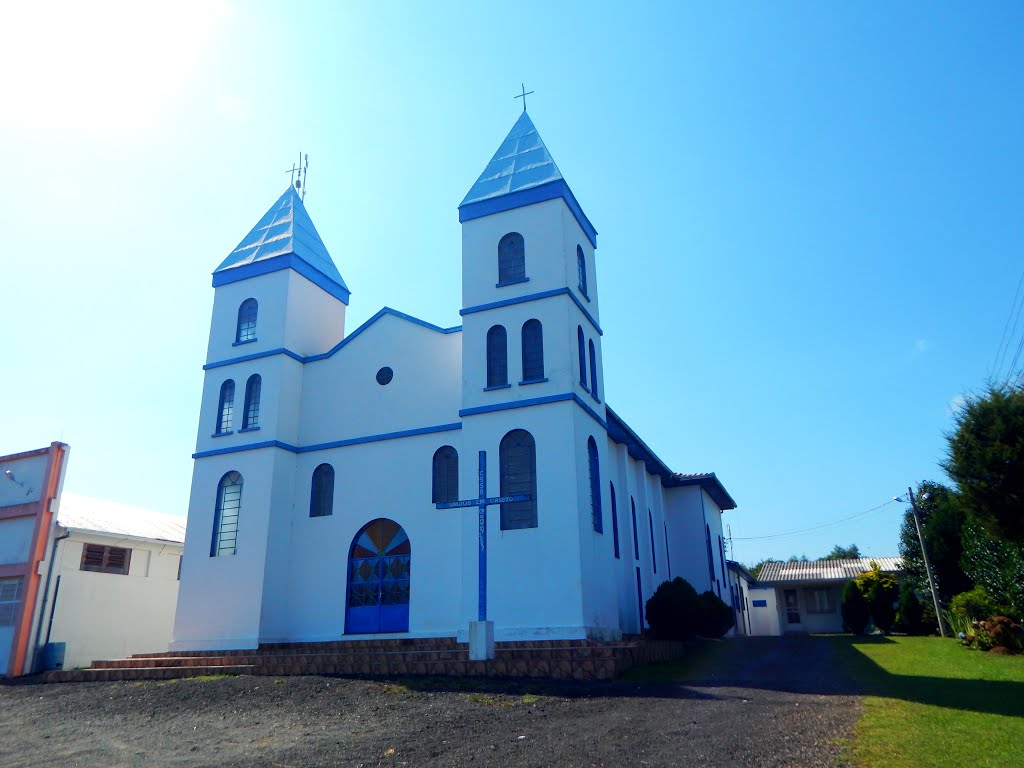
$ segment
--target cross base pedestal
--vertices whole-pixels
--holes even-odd
[[[491,660],[495,658],[494,632],[494,621],[471,621],[469,625],[469,660]]]

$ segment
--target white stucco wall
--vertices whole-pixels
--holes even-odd
[[[122,658],[135,653],[166,651],[170,639],[178,590],[177,572],[182,549],[180,544],[100,535],[73,531],[70,537],[59,542],[39,641],[44,641],[51,612],[53,618],[49,639],[51,643],[66,642],[64,669],[87,666],[95,659]],[[102,573],[80,570],[84,543],[124,547],[132,550],[128,575]]]
[[[750,602],[750,615],[751,634],[755,636],[776,636],[781,634],[775,589],[771,587],[751,585],[748,590],[748,595]],[[758,605],[762,600],[766,605]]]

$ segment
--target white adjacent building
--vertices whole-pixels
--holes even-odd
[[[290,187],[212,275],[215,291],[182,572],[172,650],[250,648],[262,643],[386,637],[467,637],[469,624],[480,617],[478,507],[437,509],[436,504],[479,498],[481,455],[486,472],[485,496],[519,498],[486,507],[486,613],[497,639],[614,639],[643,630],[643,604],[662,581],[677,575],[730,601],[722,538],[721,513],[736,506],[715,474],[676,475],[605,402],[596,230],[584,213],[525,111],[458,208],[463,233],[461,327],[440,327],[386,307],[348,335],[344,322],[350,293],[295,190]]]

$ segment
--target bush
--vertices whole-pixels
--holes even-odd
[[[698,596],[697,601],[696,630],[700,636],[716,638],[721,637],[734,626],[735,620],[733,609],[711,591],[707,591]]]
[[[677,577],[671,581],[664,581],[646,603],[645,614],[653,636],[656,640],[682,640],[698,635],[706,637],[721,637],[733,626],[734,618],[732,609],[711,591],[698,595],[693,587],[684,579]]]
[[[870,621],[870,607],[858,585],[854,580],[844,585],[841,601],[841,612],[845,630],[855,634],[862,634]]]
[[[1024,646],[1024,632],[1021,625],[1004,616],[994,616],[987,620],[973,623],[971,630],[962,641],[964,645],[978,650],[1004,654],[1019,654]]]
[[[876,627],[885,634],[891,632],[896,618],[896,606],[899,596],[899,589],[898,582],[892,574],[882,572],[877,562],[871,562],[871,570],[856,578],[855,582],[868,603],[871,617]]]
[[[647,621],[656,640],[682,640],[693,636],[697,632],[694,620],[698,596],[694,588],[682,578],[677,577],[671,581],[664,581],[647,602],[645,612]]]
[[[924,623],[924,608],[915,591],[909,581],[905,581],[900,588],[899,606],[896,623],[899,630],[909,635],[922,635],[927,633],[927,629]]]
[[[974,589],[954,596],[950,603],[950,613],[970,622],[975,622],[992,616],[999,612],[994,600],[982,586],[976,586]]]

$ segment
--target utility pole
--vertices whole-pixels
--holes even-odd
[[[939,600],[935,586],[920,523],[919,515],[914,494],[912,489],[908,486],[908,495],[922,552],[923,559],[934,604],[940,635],[944,638],[946,634]]]

